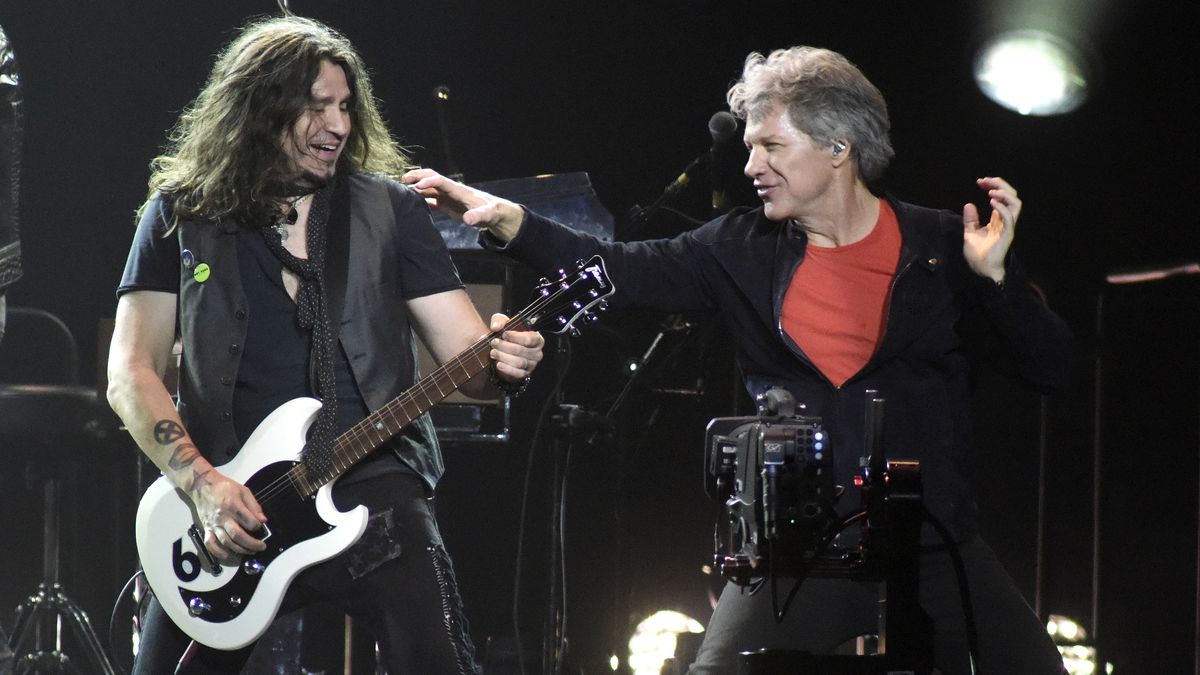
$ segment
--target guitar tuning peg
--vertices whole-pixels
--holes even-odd
[[[582,334],[578,327],[573,326],[569,327],[567,332],[568,336],[573,338],[578,337]]]
[[[588,311],[584,315],[584,320],[588,323],[594,323],[600,318],[593,312]]]
[[[575,309],[582,309],[583,305],[580,301],[576,300],[577,301],[572,301],[571,305]]]
[[[545,285],[549,283],[548,279],[545,277],[540,277],[538,281],[538,285]]]
[[[601,300],[597,305],[597,309],[600,311],[606,311],[608,308],[608,304],[607,300]]]

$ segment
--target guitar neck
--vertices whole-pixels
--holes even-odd
[[[463,352],[440,366],[407,390],[358,423],[335,439],[333,451],[334,459],[331,468],[320,474],[308,475],[303,463],[293,469],[293,479],[302,494],[306,496],[316,492],[320,487],[334,480],[369,454],[396,436],[410,423],[488,367],[492,340],[505,330],[524,330],[514,321],[500,331],[489,333]]]
[[[308,465],[302,462],[292,468],[288,476],[296,490],[304,496],[311,495],[398,434],[410,423],[488,367],[492,340],[507,331],[545,330],[557,333],[578,332],[573,324],[582,317],[592,321],[596,317],[590,310],[595,307],[604,308],[604,300],[615,290],[605,271],[603,259],[596,255],[586,261],[579,261],[575,270],[569,274],[560,271],[560,278],[554,281],[542,281],[531,304],[511,318],[503,328],[486,334],[462,353],[445,363],[400,395],[335,439],[331,468],[310,475]]]

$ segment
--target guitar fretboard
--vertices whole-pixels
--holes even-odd
[[[305,466],[301,463],[292,469],[290,477],[298,492],[306,497],[314,493],[323,485],[335,479],[371,452],[397,435],[410,423],[488,367],[491,341],[505,330],[523,330],[523,326],[510,324],[502,330],[486,335],[466,350],[440,366],[413,386],[358,423],[334,440],[332,467],[321,474],[309,475]]]
[[[544,282],[539,288],[540,297],[510,319],[504,327],[485,335],[464,351],[440,366],[413,386],[335,439],[332,450],[333,460],[329,469],[311,475],[305,464],[299,463],[287,472],[286,479],[301,497],[308,497],[398,434],[410,423],[488,367],[492,340],[507,331],[548,330],[558,333],[573,329],[573,323],[596,305],[603,307],[603,301],[614,290],[604,270],[603,261],[598,255],[585,262],[579,262],[574,273],[553,282]]]

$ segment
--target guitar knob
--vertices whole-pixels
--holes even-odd
[[[243,561],[243,571],[250,576],[255,576],[261,573],[266,567],[260,562],[254,559],[247,559]]]
[[[227,600],[231,608],[236,609],[241,607],[243,603],[243,598],[239,595],[233,595]]]
[[[194,617],[198,617],[210,611],[211,608],[209,604],[199,597],[193,597],[188,604],[188,610],[190,615]]]

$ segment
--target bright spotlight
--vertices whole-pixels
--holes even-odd
[[[1072,643],[1086,640],[1087,636],[1086,630],[1082,626],[1072,619],[1061,615],[1053,614],[1049,616],[1047,623],[1047,631],[1056,642],[1061,643]]]
[[[1068,675],[1100,675],[1095,648],[1085,642],[1088,633],[1078,622],[1065,616],[1051,614],[1047,622],[1047,630],[1063,658],[1064,666]],[[1113,668],[1112,663],[1105,663],[1104,673],[1111,675]]]
[[[984,45],[975,61],[975,76],[978,86],[993,101],[1020,114],[1044,116],[1067,113],[1081,105],[1086,96],[1088,83],[1087,67],[1080,53],[1063,39],[1047,32],[1035,30],[1019,30],[1000,34]]]
[[[676,611],[664,610],[654,613],[638,624],[629,642],[629,666],[635,675],[657,675],[661,671],[664,661],[674,655],[677,635],[685,632],[700,633],[704,630],[702,625],[695,619]]]

